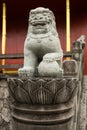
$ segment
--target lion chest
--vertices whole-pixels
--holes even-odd
[[[58,45],[58,38],[57,38],[53,36],[49,36],[45,37],[30,37],[27,41],[27,47],[31,50],[35,52],[41,51],[44,52],[48,52],[57,51]],[[60,44],[60,43],[59,42],[59,44]]]

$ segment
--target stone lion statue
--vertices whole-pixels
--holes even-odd
[[[33,77],[31,76],[35,76],[35,72],[36,73],[38,69],[40,71],[39,72],[43,73],[43,65],[42,65],[41,61],[42,61],[44,56],[47,61],[54,61],[55,58],[55,54],[55,52],[57,56],[56,57],[58,57],[59,60],[60,58],[60,62],[58,66],[60,69],[61,67],[61,59],[63,55],[63,54],[60,43],[59,37],[56,29],[55,18],[53,12],[48,9],[48,8],[39,7],[35,9],[33,9],[31,10],[29,16],[29,23],[28,32],[25,40],[24,49],[24,65],[22,69],[21,67],[18,71],[19,76],[24,76],[22,75]],[[52,52],[52,58],[50,55]],[[47,55],[47,59],[46,57],[45,55]],[[40,62],[41,64],[41,66],[40,67]],[[55,60],[56,62],[57,60],[57,59]],[[39,69],[38,67],[39,65]]]

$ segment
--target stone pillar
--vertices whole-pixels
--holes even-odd
[[[73,130],[73,119],[75,112],[75,99],[78,88],[78,79],[76,78],[71,78],[67,77],[69,78],[60,78],[62,79],[56,78],[37,78],[25,79],[25,80],[17,78],[9,78],[8,80],[8,84],[10,95],[12,99],[12,107],[13,111],[12,116],[13,119],[12,124],[12,130],[25,130],[23,129],[30,130],[38,130],[36,129],[43,130]]]

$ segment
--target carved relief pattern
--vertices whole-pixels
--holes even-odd
[[[67,60],[64,60],[63,65],[64,75],[69,75],[74,76],[72,75],[77,75],[77,62],[74,60],[69,60],[71,61]]]
[[[67,102],[74,97],[74,95],[77,89],[77,81],[78,83],[77,79],[71,78],[72,79],[67,78],[69,79],[60,79],[54,78],[56,79],[46,78],[39,78],[22,80],[20,79],[11,78],[11,80],[10,78],[8,82],[9,84],[9,88],[10,92],[14,99],[15,100],[18,102],[22,103],[33,104],[56,104],[65,103]]]

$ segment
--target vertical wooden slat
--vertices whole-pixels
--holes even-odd
[[[6,44],[6,3],[4,1],[2,4],[2,54],[5,54]],[[5,65],[5,59],[2,59],[2,65]],[[4,72],[4,69],[3,70]]]
[[[2,54],[5,54],[6,48],[6,3],[4,1],[2,4]],[[15,71],[13,71],[2,69],[2,72],[5,73],[10,73],[8,74],[13,73],[18,73],[18,72],[14,70]],[[5,59],[2,59],[2,65],[5,65]]]
[[[66,0],[66,51],[70,51],[70,0]]]

